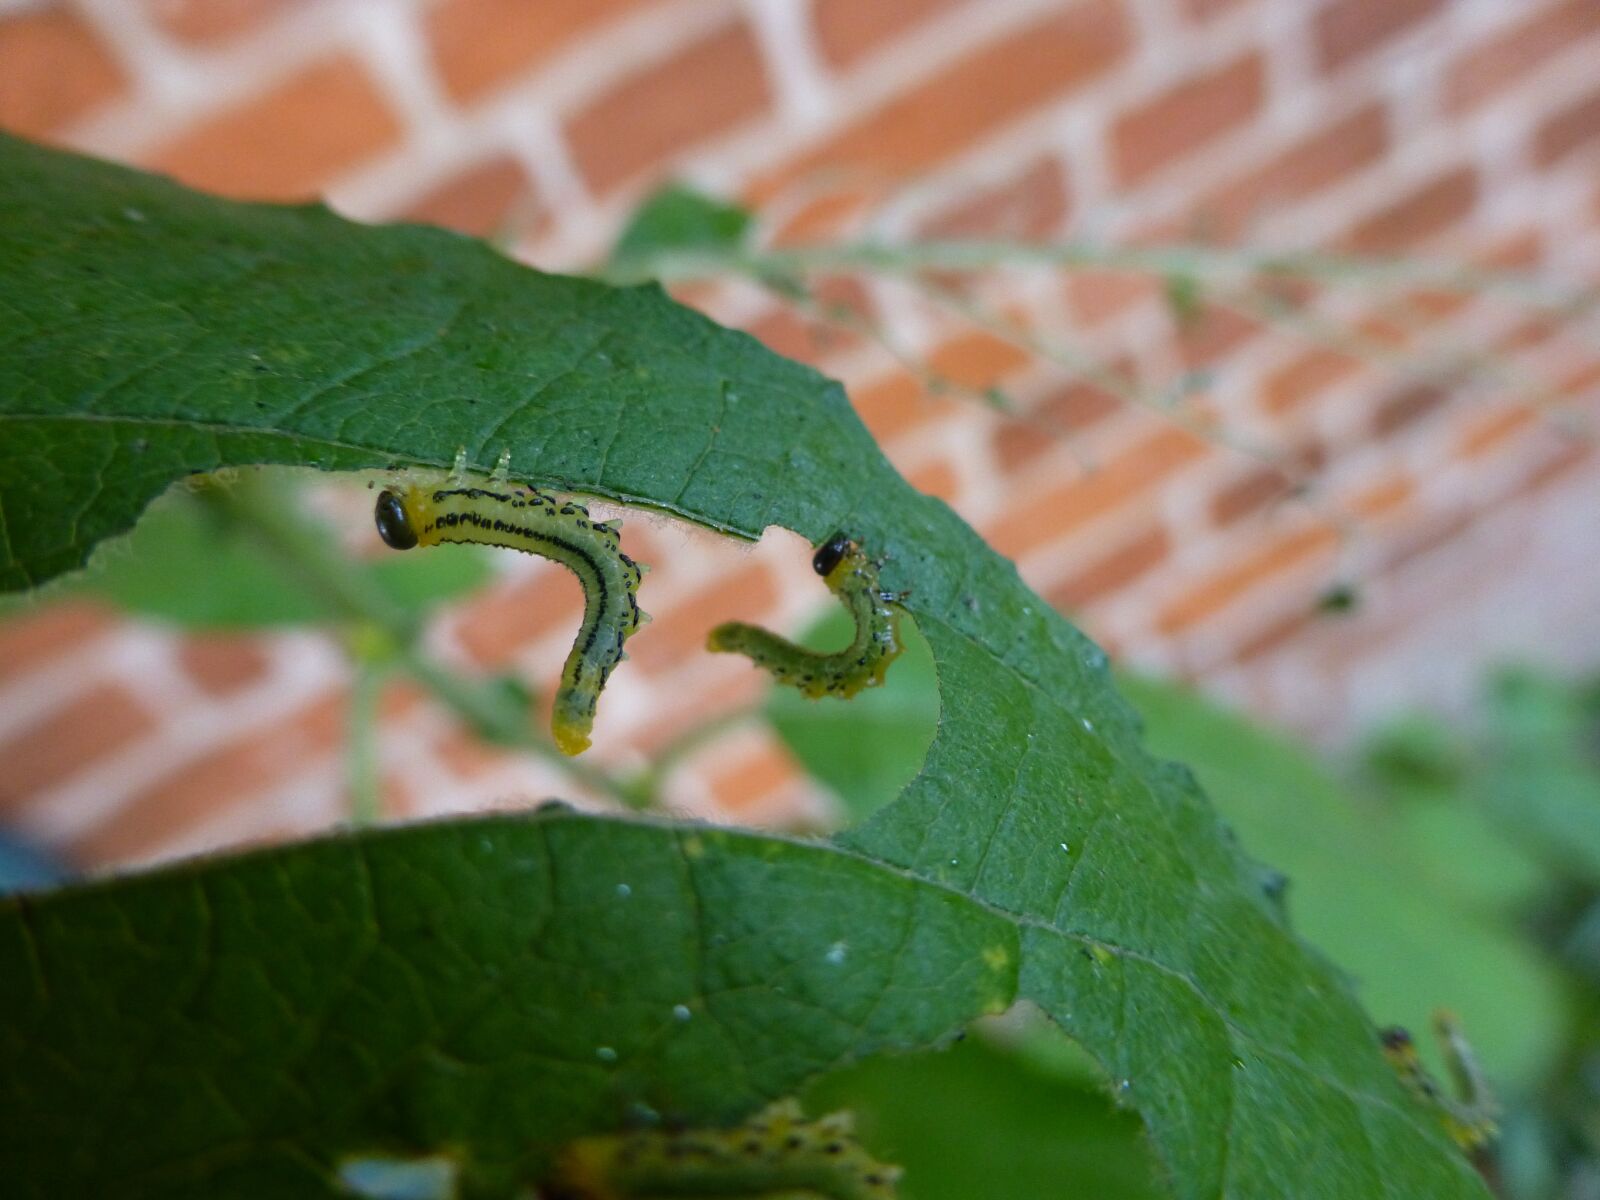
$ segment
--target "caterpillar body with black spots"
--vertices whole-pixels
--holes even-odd
[[[747,1123],[727,1129],[646,1130],[635,1133],[584,1138],[568,1145],[558,1159],[555,1174],[539,1191],[550,1200],[662,1200],[666,1197],[723,1197],[727,1200],[756,1200],[773,1197],[814,1197],[818,1200],[894,1200],[901,1169],[875,1161],[854,1138],[850,1114],[841,1112],[807,1120],[794,1100],[776,1102]]]
[[[883,591],[879,583],[878,565],[846,534],[838,531],[817,548],[811,564],[833,594],[841,600],[855,622],[855,634],[849,645],[833,654],[810,651],[759,627],[737,622],[724,623],[708,635],[707,648],[714,652],[742,653],[782,682],[815,699],[827,695],[846,698],[883,682],[889,665],[903,650],[899,635],[899,594]]]
[[[623,660],[625,642],[647,618],[635,599],[644,569],[621,551],[619,534],[614,524],[593,521],[584,505],[558,498],[531,487],[503,484],[497,474],[488,487],[467,486],[454,475],[445,481],[403,481],[385,486],[376,500],[375,518],[380,537],[391,547],[402,550],[445,543],[473,543],[515,549],[559,562],[576,574],[585,596],[584,614],[574,645],[566,660],[554,700],[552,731],[557,747],[570,756],[587,749],[599,695],[614,667]]]

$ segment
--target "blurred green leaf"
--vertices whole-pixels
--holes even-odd
[[[904,1167],[901,1200],[1042,1200],[1049,1197],[1081,1197],[1085,1200],[1156,1200],[1168,1193],[1158,1185],[1155,1168],[1137,1118],[1114,1109],[1105,1092],[1039,1068],[1030,1057],[979,1032],[948,1049],[902,1056],[879,1056],[823,1078],[806,1090],[805,1103],[814,1113],[846,1108],[856,1114],[858,1135],[875,1157]]]
[[[1007,918],[948,890],[820,843],[651,821],[598,819],[554,805],[538,812],[340,837],[0,902],[0,1102],[0,1157],[13,1196],[305,1197],[336,1194],[336,1165],[355,1156],[459,1154],[473,1196],[519,1196],[568,1139],[642,1121],[728,1123],[850,1057],[941,1040],[976,1013],[1006,1004],[1017,981],[1017,932]]]
[[[1509,836],[1517,838],[1566,871],[1592,885],[1600,884],[1600,724],[1588,709],[1586,693],[1579,687],[1531,672],[1504,673],[1492,686],[1489,705],[1488,770],[1482,784],[1481,798]]]
[[[919,770],[935,733],[939,712],[937,679],[931,650],[911,619],[900,622],[905,651],[891,666],[883,684],[844,701],[831,696],[812,701],[793,688],[769,688],[765,710],[770,722],[811,775],[838,793],[852,822],[862,820],[897,796]],[[847,643],[851,633],[849,616],[838,610],[803,635],[801,643],[818,648],[831,648]]]
[[[1534,1083],[1555,1057],[1565,1016],[1561,983],[1546,960],[1506,913],[1469,903],[1440,883],[1412,851],[1411,828],[1380,806],[1361,803],[1305,749],[1179,687],[1145,678],[1128,678],[1121,685],[1146,720],[1146,738],[1156,751],[1187,761],[1247,849],[1288,874],[1287,901],[1297,928],[1354,978],[1363,1000],[1379,1021],[1425,1030],[1433,1008],[1455,1009],[1491,1075],[1502,1085],[1520,1089]],[[1466,874],[1528,869],[1513,849],[1487,831],[1469,804],[1434,808],[1422,829],[1464,858],[1455,867]],[[1433,1054],[1427,1038],[1418,1038],[1425,1054]]]
[[[620,278],[649,278],[651,262],[664,256],[719,252],[737,249],[744,241],[755,218],[747,209],[718,200],[680,183],[669,183],[646,199],[623,230],[613,250],[607,273]]]
[[[1362,749],[1359,782],[1381,805],[1373,817],[1389,831],[1393,849],[1415,863],[1422,874],[1452,894],[1457,903],[1506,914],[1525,908],[1549,888],[1549,873],[1519,839],[1509,836],[1480,800],[1485,764],[1459,732],[1433,717],[1414,715],[1398,719],[1377,730]]]

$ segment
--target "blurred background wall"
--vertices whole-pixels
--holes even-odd
[[[234,198],[326,201],[359,221],[421,220],[496,239],[524,261],[555,270],[593,265],[645,194],[669,177],[756,206],[770,244],[934,237],[1078,240],[1121,248],[1192,242],[1249,254],[1315,248],[1537,272],[1555,294],[1600,278],[1600,0],[86,0],[64,3],[0,3],[0,128],[141,166]],[[859,414],[914,484],[946,499],[1018,564],[1030,584],[1124,660],[1193,678],[1261,715],[1332,742],[1403,705],[1462,706],[1486,665],[1507,657],[1578,666],[1600,662],[1600,466],[1590,432],[1600,394],[1598,322],[1498,286],[1447,292],[1378,275],[1267,281],[1225,258],[1189,276],[1138,274],[1122,260],[925,281],[841,273],[817,282],[834,321],[735,280],[684,286],[683,299],[846,381]],[[343,732],[349,673],[337,642],[319,631],[191,636],[79,601],[39,605],[0,625],[0,822],[90,868],[311,831],[344,817]],[[751,550],[637,513],[625,525],[632,553],[656,566],[640,599],[655,616],[602,702],[594,760],[637,763],[696,719],[753,702],[761,679],[743,663],[700,651],[706,629],[731,615],[792,630],[827,604],[796,539],[772,536]],[[553,768],[482,748],[422,696],[398,687],[384,697],[385,809],[419,816],[575,792]],[[515,560],[432,632],[441,656],[549,683],[566,651],[578,613],[578,590],[550,564]],[[685,811],[762,822],[821,815],[828,804],[762,725],[724,733],[674,769],[668,795]],[[334,501],[359,548],[376,551],[364,504]]]

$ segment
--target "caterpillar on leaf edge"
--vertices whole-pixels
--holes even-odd
[[[759,627],[737,622],[721,624],[708,634],[707,649],[713,652],[741,653],[772,674],[777,681],[794,687],[812,699],[830,695],[846,698],[883,682],[889,665],[902,651],[899,629],[901,594],[881,590],[877,566],[854,540],[841,531],[832,535],[816,549],[811,565],[833,594],[841,600],[855,622],[855,634],[850,644],[840,651],[826,654],[808,650]]]
[[[462,456],[458,456],[456,471],[446,480],[403,480],[386,484],[376,499],[374,514],[380,538],[398,551],[444,543],[472,543],[519,550],[558,562],[576,574],[584,594],[584,613],[574,644],[565,662],[554,700],[551,729],[558,749],[574,756],[588,748],[599,695],[613,669],[625,658],[624,643],[649,617],[639,609],[636,597],[644,569],[622,552],[616,525],[592,520],[583,504],[561,500],[530,486],[514,486],[504,480],[505,457],[488,487],[466,486],[462,478]]]

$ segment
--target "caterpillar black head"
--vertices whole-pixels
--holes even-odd
[[[377,529],[383,541],[392,548],[399,550],[411,549],[418,545],[418,536],[400,496],[395,491],[385,490],[378,495],[374,513]]]
[[[837,531],[826,540],[815,552],[812,563],[815,573],[825,578],[836,568],[852,547],[852,540],[842,531]]]

